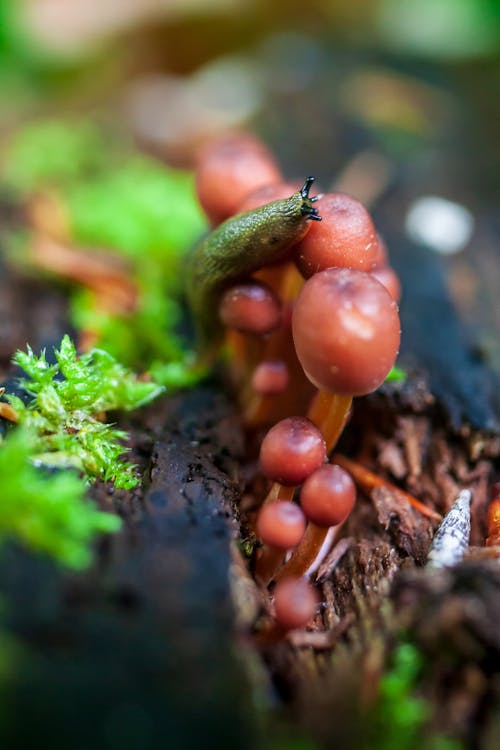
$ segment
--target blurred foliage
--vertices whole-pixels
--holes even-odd
[[[32,193],[50,187],[64,191],[105,168],[109,160],[109,151],[102,133],[96,124],[91,120],[83,120],[76,122],[66,122],[58,120],[37,121],[26,125],[17,131],[12,139],[8,141],[2,161],[2,179],[12,192],[23,198]]]
[[[442,58],[463,59],[491,54],[500,49],[500,5],[497,0],[380,0],[377,11],[377,25],[382,43],[402,53],[422,55],[438,59]]]
[[[387,376],[384,382],[395,383],[400,382],[404,382],[407,378],[407,373],[401,368],[397,366],[393,366]]]
[[[194,182],[191,174],[163,167],[141,156],[133,155],[121,165],[88,181],[79,181],[66,197],[72,233],[76,243],[115,248],[126,254],[144,261],[154,258],[172,278],[175,261],[199,236],[206,226],[194,194]]]
[[[22,197],[47,189],[55,190],[67,214],[72,239],[79,244],[113,248],[137,258],[146,253],[158,255],[167,266],[173,254],[181,255],[206,226],[194,194],[193,176],[188,172],[165,167],[130,148],[127,142],[89,120],[44,120],[30,124],[20,129],[9,143],[2,164],[3,179],[8,187]]]
[[[41,102],[51,89],[51,79],[59,68],[47,50],[43,50],[23,26],[19,13],[21,3],[16,0],[0,0],[0,114],[9,119],[16,112],[16,108],[26,100],[36,99]]]
[[[416,646],[403,641],[397,645],[392,654],[389,664],[380,681],[377,701],[367,720],[364,748],[372,750],[421,750],[424,746],[428,750],[462,750],[462,745],[455,740],[439,735],[429,734],[428,724],[432,711],[430,704],[423,698],[418,696],[418,687],[424,667],[424,659]]]
[[[131,278],[138,290],[138,300],[134,310],[121,313],[109,312],[96,306],[93,294],[88,289],[77,289],[71,304],[74,325],[80,330],[91,330],[97,337],[97,344],[131,368],[149,369],[154,364],[160,370],[163,384],[173,384],[168,373],[172,372],[175,386],[184,382],[181,364],[186,358],[185,345],[178,335],[178,327],[181,316],[179,302],[182,283],[182,260],[186,252],[204,231],[206,224],[194,193],[194,181],[191,173],[166,167],[145,156],[140,155],[90,121],[43,121],[19,130],[10,142],[4,156],[4,185],[20,199],[28,201],[33,194],[48,191],[64,218],[70,242],[87,248],[106,249],[125,256],[131,264]],[[12,255],[21,260],[18,238],[11,238]],[[184,376],[187,384],[192,381],[186,365]],[[176,363],[172,369],[164,366],[171,362]]]
[[[465,60],[498,52],[500,48],[500,9],[498,0],[354,0],[313,0],[307,7],[299,0],[289,0],[285,14],[281,5],[272,6],[262,0],[229,1],[225,0],[200,0],[182,3],[153,0],[145,1],[137,7],[129,0],[114,2],[107,12],[101,12],[99,0],[77,0],[64,4],[48,0],[0,0],[0,70],[4,73],[8,70],[48,82],[58,69],[76,69],[107,51],[127,59],[129,54],[128,46],[116,47],[114,41],[125,36],[150,38],[160,47],[163,38],[169,46],[179,43],[178,53],[167,57],[175,70],[176,58],[180,58],[183,67],[194,61],[194,67],[215,56],[244,46],[273,31],[296,30],[315,36],[343,40],[354,46],[387,49],[410,56],[414,55],[440,59]],[[142,55],[147,58],[150,51],[142,48]],[[163,57],[160,48],[156,56]]]
[[[31,55],[30,49],[25,47],[15,21],[15,6],[13,0],[0,0],[0,73],[4,74],[7,70],[11,69],[15,66],[19,69],[24,70],[29,66],[29,62]]]

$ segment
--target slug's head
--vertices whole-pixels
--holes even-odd
[[[299,192],[302,200],[301,211],[302,215],[312,220],[321,221],[321,217],[318,213],[317,209],[312,204],[317,201],[317,197],[310,197],[309,192],[312,184],[316,179],[312,176],[307,177],[303,186]]]

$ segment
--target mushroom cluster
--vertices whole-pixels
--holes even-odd
[[[198,197],[211,222],[228,242],[239,243],[238,226],[243,234],[242,250],[247,256],[241,268],[249,269],[248,253],[266,259],[249,272],[239,273],[235,260],[227,284],[221,283],[216,293],[218,322],[224,327],[230,365],[241,399],[246,422],[253,430],[269,428],[261,441],[259,463],[262,478],[254,487],[266,487],[255,520],[255,533],[260,542],[253,563],[256,579],[271,590],[276,625],[284,630],[305,626],[317,610],[318,596],[308,579],[353,508],[356,497],[355,483],[346,469],[328,459],[348,419],[352,398],[372,392],[384,381],[395,362],[401,337],[397,302],[401,293],[397,276],[388,263],[386,248],[365,208],[356,199],[341,193],[325,193],[309,199],[310,177],[302,188],[284,180],[273,156],[256,138],[238,133],[210,143],[200,157],[197,172]],[[293,236],[288,232],[284,250],[277,257],[272,251],[281,241],[278,222],[262,223],[262,206],[270,218],[278,210],[286,223],[291,212],[300,211]],[[217,261],[212,252],[206,255],[208,272]],[[296,193],[303,203],[290,200]],[[228,258],[235,249],[227,247]]]

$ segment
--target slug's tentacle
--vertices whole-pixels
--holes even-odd
[[[302,214],[312,220],[321,221],[321,217],[318,213],[317,209],[313,207],[311,204],[317,201],[317,197],[310,198],[309,195],[310,188],[315,179],[313,176],[307,177],[303,186],[300,190],[300,193],[304,202],[301,210]]]
[[[215,358],[223,337],[223,329],[218,314],[218,303],[221,293],[232,284],[246,278],[262,267],[285,259],[291,247],[304,236],[312,220],[320,220],[317,209],[313,207],[314,198],[308,196],[314,177],[308,177],[301,189],[288,198],[271,202],[254,210],[233,216],[210,233],[194,250],[188,260],[187,273],[187,295],[195,323],[199,361],[207,364]]]

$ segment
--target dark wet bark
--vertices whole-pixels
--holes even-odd
[[[170,748],[254,746],[254,730],[250,723],[250,697],[247,678],[237,654],[230,589],[231,544],[237,533],[235,506],[238,494],[234,479],[237,458],[241,453],[241,433],[226,399],[210,387],[157,403],[148,414],[138,414],[135,451],[145,470],[144,492],[113,500],[125,523],[123,532],[102,542],[98,566],[86,575],[70,578],[46,563],[12,548],[3,553],[0,586],[8,604],[7,622],[25,650],[8,697],[8,717],[5,735],[8,746],[36,747],[41,736],[46,747],[97,747],[144,748],[166,743]],[[92,493],[104,507],[114,502],[105,486],[99,486]]]

